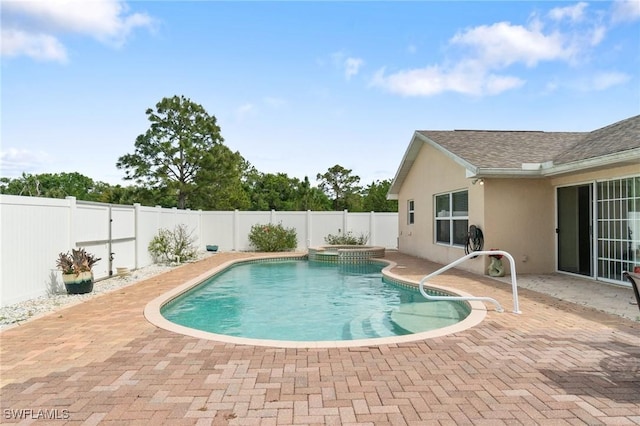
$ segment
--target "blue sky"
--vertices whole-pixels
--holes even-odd
[[[16,177],[23,173],[79,172],[101,182],[129,184],[115,165],[118,157],[134,151],[134,139],[150,127],[144,112],[163,98],[183,94],[217,117],[226,145],[239,153],[260,171],[312,179],[337,163],[354,171],[364,186],[376,180],[393,178],[414,130],[490,129],[509,130],[590,131],[640,113],[640,1],[590,2],[510,1],[335,2],[101,1],[2,1],[1,126],[1,177]]]

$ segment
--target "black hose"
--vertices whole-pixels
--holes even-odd
[[[465,246],[465,254],[469,254],[475,251],[482,251],[484,243],[484,239],[482,231],[477,227],[475,225],[471,225],[468,233],[467,240]]]

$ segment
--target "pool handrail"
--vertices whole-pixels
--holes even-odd
[[[463,296],[437,296],[429,295],[424,289],[424,283],[430,279],[452,268],[469,259],[482,255],[500,255],[505,256],[509,260],[510,266],[513,300],[513,313],[520,314],[517,290],[517,282],[514,258],[507,252],[500,250],[485,251],[472,252],[445,266],[423,277],[419,283],[419,290],[422,295],[429,300],[438,301],[446,300],[447,301],[462,301],[473,300],[490,302],[496,305],[496,312],[503,312],[504,310],[498,301],[489,297]]]

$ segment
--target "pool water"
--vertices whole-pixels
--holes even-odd
[[[177,324],[196,329],[224,335],[260,339],[304,341],[323,341],[352,340],[396,336],[431,330],[458,323],[468,315],[469,310],[457,302],[428,301],[416,290],[408,289],[383,281],[381,271],[384,265],[378,262],[355,265],[331,264],[296,260],[243,263],[227,269],[165,305],[160,312],[166,319]]]

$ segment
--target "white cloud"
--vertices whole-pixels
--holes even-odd
[[[345,52],[341,51],[340,52],[336,52],[331,55],[332,61],[335,67],[344,72],[344,77],[348,80],[352,77],[358,74],[361,68],[364,64],[364,61],[360,58],[353,57],[347,56]]]
[[[549,17],[554,20],[559,21],[566,19],[573,22],[577,22],[582,21],[585,17],[585,10],[589,5],[585,2],[581,2],[571,6],[553,8],[549,13]]]
[[[65,47],[53,36],[45,34],[30,33],[15,29],[8,29],[2,28],[0,35],[1,39],[0,44],[0,51],[1,55],[10,57],[15,56],[24,55],[36,60],[66,62],[67,60],[67,53]]]
[[[607,29],[603,26],[595,26],[590,36],[590,45],[592,46],[596,46],[601,43],[604,39]]]
[[[591,57],[590,51],[604,40],[608,28],[600,22],[603,15],[588,14],[588,3],[581,2],[571,6],[555,8],[541,18],[534,13],[526,25],[513,24],[509,22],[500,22],[468,28],[458,32],[449,40],[448,59],[440,64],[429,64],[420,68],[406,69],[388,73],[382,68],[375,74],[370,84],[404,96],[430,96],[445,92],[453,92],[476,96],[497,94],[523,86],[527,81],[506,69],[520,65],[533,69],[542,63],[565,62],[575,67]],[[604,73],[598,81],[590,81],[591,87],[606,87],[626,81],[621,75]],[[640,4],[640,0],[635,0],[635,4]],[[624,7],[631,7],[626,2]]]
[[[46,152],[40,151],[33,151],[25,149],[10,148],[0,152],[0,172],[3,177],[17,177],[23,173],[31,173],[38,172],[43,166],[51,163],[51,157]]]
[[[613,2],[612,7],[612,22],[632,22],[640,19],[640,0],[618,0]]]
[[[236,108],[235,113],[236,118],[239,122],[240,121],[244,119],[255,110],[255,105],[251,103],[246,103]]]
[[[538,21],[529,28],[504,22],[476,27],[457,33],[450,41],[451,46],[460,46],[468,49],[468,56],[448,66],[432,65],[420,69],[404,70],[388,75],[382,69],[375,74],[372,85],[382,87],[393,93],[397,93],[406,96],[429,96],[449,91],[475,96],[494,95],[523,86],[526,82],[518,77],[500,74],[496,71],[518,63],[533,67],[542,61],[562,60],[569,61],[575,54],[573,46],[559,32],[543,33]]]
[[[75,33],[91,37],[103,43],[118,47],[122,46],[132,31],[137,28],[153,28],[154,19],[143,13],[130,13],[128,5],[123,0],[103,0],[89,1],[67,0],[48,0],[46,1],[16,1],[2,2],[2,33],[3,41],[2,54],[21,55],[60,61],[62,57],[66,58],[66,51],[59,37],[67,33]],[[9,37],[10,44],[5,47],[5,36]]]
[[[397,72],[386,76],[383,68],[376,73],[371,83],[372,85],[382,87],[391,92],[405,96],[431,96],[450,91],[467,95],[479,96],[484,95],[493,95],[522,86],[524,81],[516,77],[491,73],[471,62],[459,64],[451,69],[444,69],[439,66],[434,66]]]
[[[344,64],[345,70],[345,76],[348,80],[353,76],[358,74],[359,70],[364,63],[363,59],[350,57],[345,60]]]
[[[457,34],[452,39],[450,43],[472,47],[476,56],[489,67],[504,67],[517,62],[526,64],[528,66],[535,66],[539,61],[560,60],[569,60],[575,53],[563,35],[557,32],[545,34],[535,24],[531,29],[518,25],[513,25],[507,22],[501,22],[489,26],[485,25],[473,28]]]
[[[607,89],[614,86],[626,83],[630,80],[630,76],[626,74],[619,72],[603,72],[595,75],[584,85],[584,89],[589,91],[594,90],[598,91]]]

